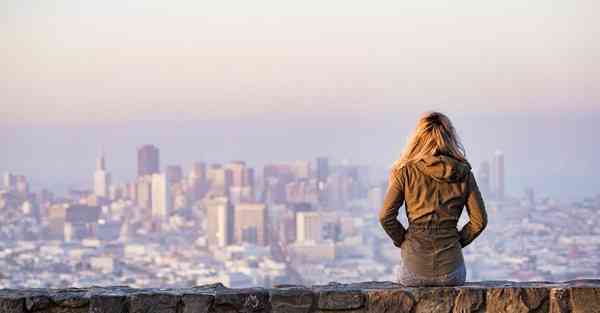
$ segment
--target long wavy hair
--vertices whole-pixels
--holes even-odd
[[[416,128],[410,137],[399,159],[394,163],[394,167],[400,168],[413,161],[417,161],[427,156],[443,154],[454,158],[466,162],[466,152],[455,129],[450,120],[447,116],[439,112],[425,112],[418,121]]]

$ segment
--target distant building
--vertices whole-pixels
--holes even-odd
[[[102,154],[97,160],[96,170],[94,173],[94,195],[101,197],[108,198],[110,194],[109,193],[109,187],[111,183],[111,178],[110,173],[106,171],[106,166],[105,159]]]
[[[76,204],[72,205],[54,205],[49,208],[48,217],[49,224],[48,227],[48,239],[56,239],[70,241],[79,240],[96,237],[96,229],[101,211],[101,207]]]
[[[367,194],[369,209],[380,209],[382,206],[384,197],[383,190],[380,186],[376,186],[371,188],[370,188]]]
[[[27,180],[26,176],[22,175],[17,175],[16,178],[16,186],[15,188],[18,193],[25,195],[29,193],[29,184]]]
[[[236,243],[249,243],[263,246],[267,245],[269,236],[267,228],[267,206],[262,203],[240,203],[235,208],[235,214],[234,223],[235,227],[234,234]]]
[[[328,196],[326,190],[326,186],[330,173],[329,163],[329,159],[325,157],[320,157],[316,159],[316,169],[317,187],[319,194],[319,200],[321,204],[327,204]]]
[[[165,172],[167,180],[170,184],[173,184],[181,182],[183,178],[183,172],[181,166],[177,165],[169,165],[168,167],[167,165]]]
[[[159,162],[159,149],[152,145],[145,145],[137,149],[139,150],[137,151],[138,163],[138,177],[159,173],[160,169]]]
[[[231,172],[231,186],[240,187],[244,186],[244,178],[245,174],[246,164],[244,161],[233,161],[227,164],[223,167]]]
[[[224,247],[233,243],[233,235],[234,217],[233,208],[226,197],[216,197],[203,200],[205,209],[206,207],[207,225],[207,242],[210,247]]]
[[[292,162],[292,168],[295,178],[300,179],[306,179],[310,178],[311,174],[311,170],[310,161],[300,160]]]
[[[152,176],[148,175],[138,177],[136,184],[136,194],[137,204],[139,208],[144,209],[143,211],[147,212],[146,214],[142,214],[142,218],[148,220],[151,218],[152,198]]]
[[[491,180],[490,182],[491,175],[491,171],[489,162],[485,161],[483,162],[482,162],[480,167],[477,173],[477,179],[476,179],[480,190],[484,197],[491,196]]]
[[[329,166],[329,159],[326,157],[320,157],[316,159],[316,176],[319,182],[326,182],[328,177],[330,173]]]
[[[16,187],[16,176],[9,172],[7,172],[3,174],[3,187],[7,190],[11,191],[15,189]]]
[[[188,177],[188,192],[192,201],[197,201],[203,198],[208,190],[207,179],[206,164],[202,162],[196,162],[192,164],[192,169]]]
[[[210,190],[212,194],[219,196],[228,196],[229,189],[233,183],[233,175],[232,171],[225,167],[219,164],[212,164],[207,171],[207,178],[210,186]]]
[[[311,242],[317,243],[321,241],[322,237],[322,220],[320,212],[296,212],[296,223],[297,221],[296,229],[297,233],[296,237],[296,241],[300,243]]]
[[[172,195],[171,191],[170,184],[165,174],[153,174],[151,186],[152,190],[152,220],[155,221],[162,222],[166,221],[172,210]]]
[[[493,182],[493,191],[495,198],[499,200],[503,200],[505,196],[505,172],[504,155],[501,151],[497,150],[494,155],[492,172]]]

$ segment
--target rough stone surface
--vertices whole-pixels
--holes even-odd
[[[460,288],[454,300],[453,308],[452,313],[480,313],[485,312],[485,289],[481,288]]]
[[[214,300],[214,296],[209,294],[186,293],[182,295],[181,306],[181,313],[208,313],[212,309]]]
[[[270,308],[269,298],[269,294],[267,290],[263,288],[230,289],[227,288],[216,289],[214,304],[214,312],[219,313],[233,313],[268,312]]]
[[[269,289],[259,288],[231,289],[219,283],[187,288],[165,289],[136,289],[125,286],[55,289],[0,289],[0,313],[262,313],[418,313],[422,312],[465,313],[503,312],[518,313],[600,313],[600,280],[578,280],[560,283],[542,282],[529,282],[521,283],[502,281],[477,282],[458,287],[434,287],[408,288],[392,282],[367,282],[346,284],[334,283],[309,287],[294,285],[280,285]]]
[[[600,312],[600,287],[593,288],[579,287],[575,287],[570,289],[570,299],[572,311],[574,313],[596,313]]]
[[[401,289],[388,289],[384,290],[371,290],[367,291],[367,312],[372,313],[410,313],[414,307],[415,301],[411,294]]]
[[[336,283],[331,283],[327,285],[319,285],[313,286],[317,295],[317,308],[323,310],[348,310],[361,308],[364,304],[364,295],[361,289],[348,285]]]
[[[311,290],[305,287],[285,287],[281,288],[277,288],[270,290],[271,313],[306,313],[310,311],[314,302],[315,295]]]

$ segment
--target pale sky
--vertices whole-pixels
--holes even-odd
[[[161,0],[45,1],[3,0],[0,9],[0,122],[19,125],[40,124],[102,123],[115,121],[239,117],[285,114],[332,115],[352,111],[377,114],[417,112],[432,108],[453,112],[503,112],[600,111],[600,42],[599,23],[594,15],[600,8],[596,1],[507,0],[503,1],[172,1]]]

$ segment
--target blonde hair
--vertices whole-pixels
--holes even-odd
[[[445,115],[439,112],[425,112],[418,122],[415,130],[407,142],[405,147],[399,159],[395,162],[393,166],[399,168],[405,166],[408,162],[417,161],[427,156],[443,154],[454,158],[466,162],[466,152],[449,118]]]

